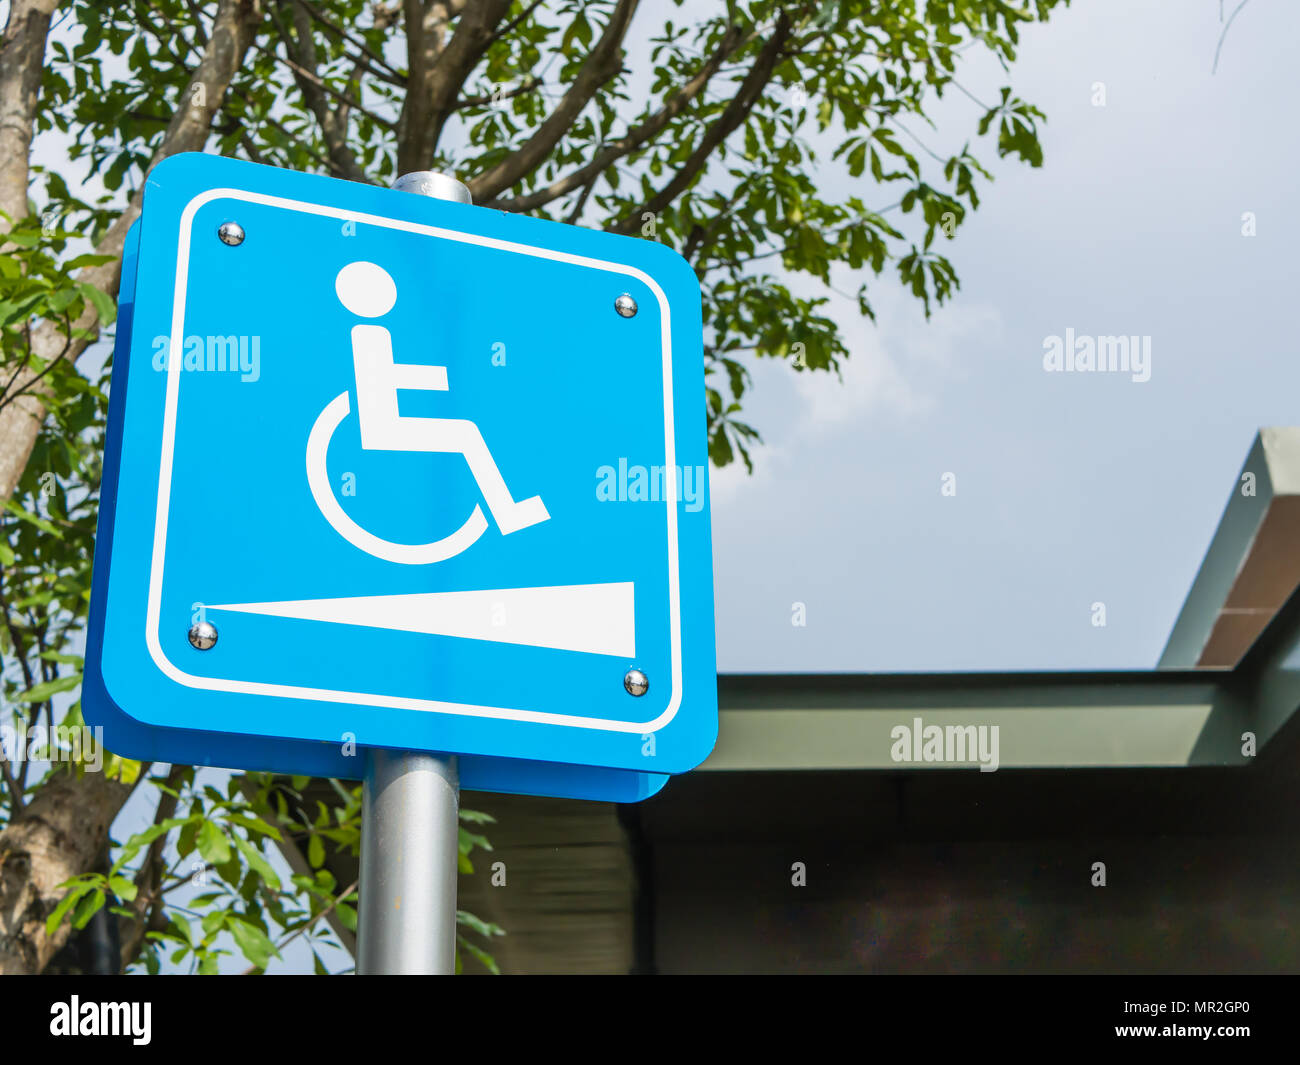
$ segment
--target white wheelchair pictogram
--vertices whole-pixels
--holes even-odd
[[[374,451],[463,454],[500,533],[506,535],[550,519],[540,495],[515,502],[475,422],[463,419],[402,416],[398,411],[398,390],[449,391],[447,367],[394,362],[390,331],[374,323],[354,325],[351,336],[362,450]],[[400,544],[377,537],[351,519],[336,501],[325,462],[331,437],[350,411],[349,393],[345,389],[322,410],[309,433],[306,451],[307,483],[325,520],[349,543],[374,557],[402,564],[429,564],[452,558],[473,545],[489,527],[479,504],[459,528],[443,538],[422,544]],[[382,267],[368,261],[348,263],[337,275],[334,289],[344,307],[360,318],[380,318],[395,306],[397,295],[394,281]]]

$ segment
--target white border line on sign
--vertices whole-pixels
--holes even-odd
[[[230,188],[219,188],[199,194],[184,207],[180,224],[157,505],[145,633],[149,653],[160,670],[171,679],[188,687],[227,692],[521,721],[611,732],[641,733],[657,731],[673,719],[681,703],[680,593],[678,563],[676,478],[664,478],[667,497],[671,671],[671,694],[667,707],[657,718],[641,723],[508,708],[196,676],[179,668],[166,657],[159,640],[161,592],[174,451],[191,236],[194,214],[214,199],[232,199],[414,233],[621,274],[642,281],[654,294],[660,306],[663,361],[663,396],[665,416],[666,470],[676,470],[673,413],[670,311],[666,295],[653,278],[634,267],[472,234]]]

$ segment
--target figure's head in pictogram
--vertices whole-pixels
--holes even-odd
[[[396,287],[392,277],[381,267],[374,263],[366,261],[355,261],[342,268],[336,277],[335,288],[339,300],[347,310],[362,318],[376,318],[387,314],[395,305],[397,296]]]

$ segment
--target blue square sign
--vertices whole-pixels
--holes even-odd
[[[196,736],[220,748],[223,763],[300,772],[304,750],[387,748],[461,754],[466,788],[478,770],[500,790],[566,791],[535,782],[509,787],[510,772],[611,779],[640,797],[705,759],[716,737],[717,714],[700,291],[690,266],[662,245],[425,197],[201,154],[169,158],[149,175],[119,334],[91,624],[86,712],[149,736],[150,756],[193,761]]]

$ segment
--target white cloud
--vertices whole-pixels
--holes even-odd
[[[926,417],[935,409],[938,388],[944,380],[960,379],[973,370],[962,354],[977,341],[982,349],[1003,333],[1000,312],[991,305],[952,304],[936,310],[927,323],[916,299],[893,284],[880,286],[872,293],[878,320],[876,324],[859,314],[855,301],[834,292],[826,312],[837,320],[850,355],[841,362],[842,382],[833,374],[808,372],[795,374],[795,387],[802,404],[796,432],[814,434],[865,417],[883,415],[899,421]]]

